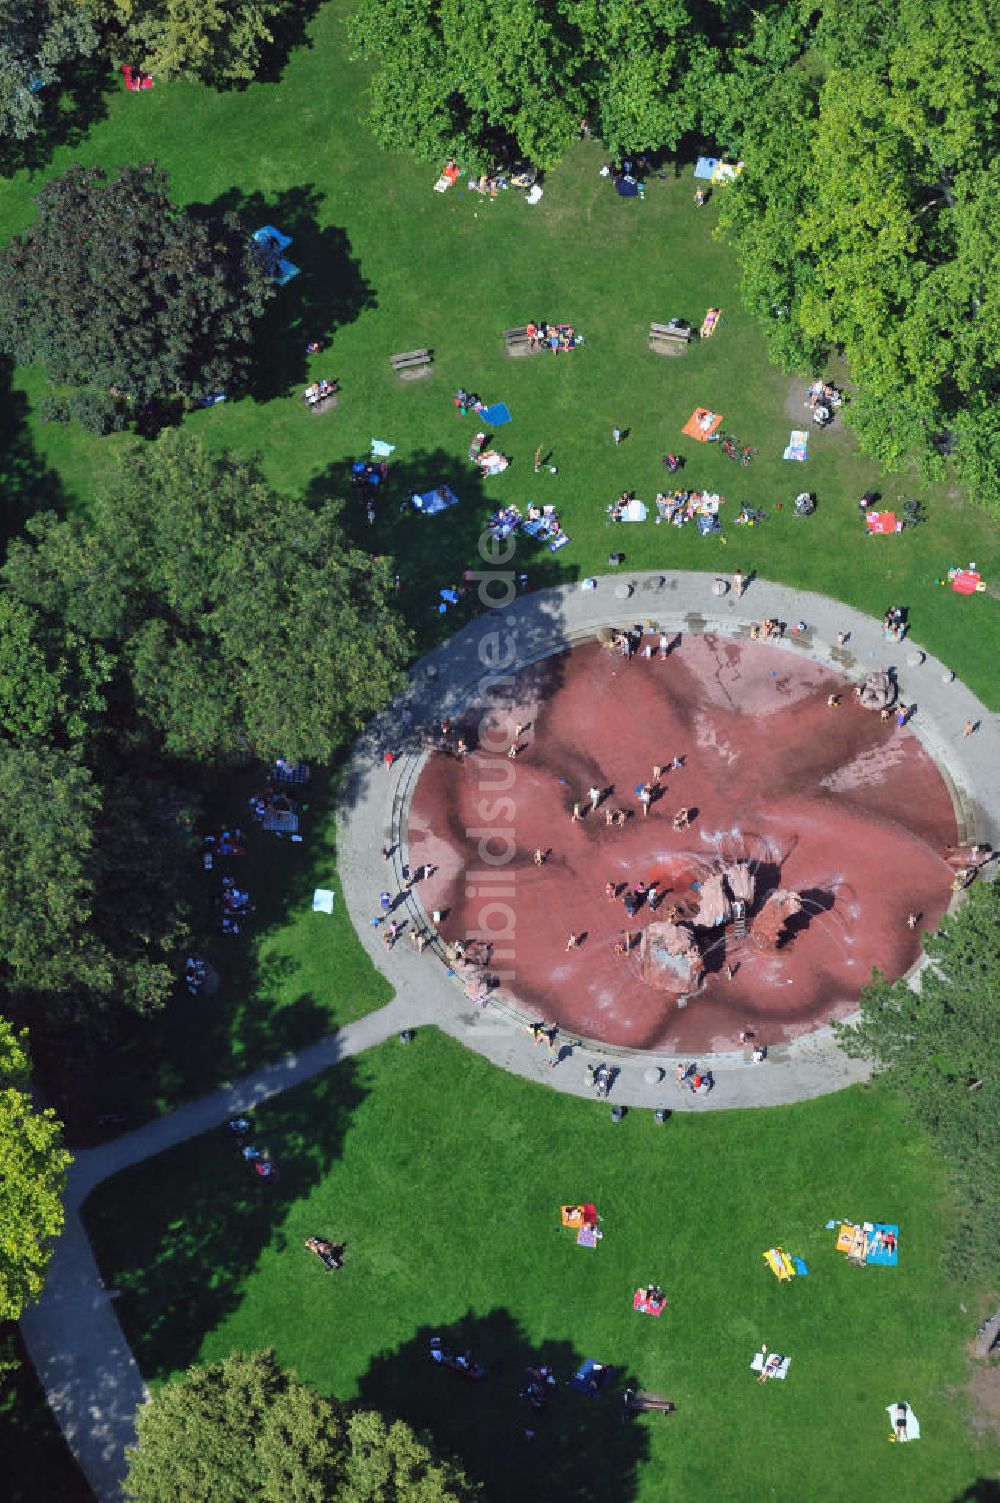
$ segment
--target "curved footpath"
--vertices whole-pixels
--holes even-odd
[[[522,595],[502,609],[490,609],[414,666],[407,689],[358,743],[342,796],[337,864],[347,908],[363,945],[398,992],[432,1004],[440,1027],[499,1065],[568,1093],[590,1094],[584,1066],[606,1060],[619,1072],[611,1095],[625,1106],[702,1110],[784,1104],[820,1095],[866,1077],[867,1066],[840,1053],[827,1026],[769,1050],[766,1066],[749,1065],[744,1051],[700,1055],[698,1062],[716,1081],[712,1094],[701,1098],[675,1086],[676,1055],[591,1044],[563,1033],[564,1061],[552,1071],[525,1031],[526,1015],[502,991],[485,1009],[470,999],[439,948],[419,956],[404,942],[387,955],[372,921],[381,889],[400,890],[407,861],[406,826],[409,798],[424,762],[421,729],[489,702],[489,665],[501,662],[507,675],[567,647],[592,640],[599,628],[644,622],[668,632],[701,632],[749,638],[751,623],[768,616],[806,629],[778,643],[859,680],[874,668],[894,668],[902,701],[916,706],[909,727],[936,762],[952,795],[960,838],[1000,842],[1000,723],[943,664],[908,638],[901,644],[886,643],[881,622],[826,597],[754,580],[738,602],[730,589],[715,594],[719,574],[628,573],[599,577],[593,590],[570,586]],[[419,901],[419,886],[405,896],[396,913],[426,929],[431,927]],[[972,737],[962,736],[967,719],[980,724]],[[390,868],[381,857],[385,844],[394,848]],[[397,755],[388,772],[382,759],[388,749]],[[849,634],[845,647],[836,645],[839,633]]]
[[[742,602],[713,593],[715,574],[626,574],[601,578],[595,591],[567,587],[522,596],[504,610],[489,611],[414,666],[408,689],[359,742],[347,777],[340,818],[338,865],[345,901],[362,943],[397,990],[393,1002],[309,1047],[99,1147],[79,1152],[68,1174],[65,1230],[55,1245],[42,1300],[22,1315],[21,1332],[54,1414],[99,1503],[116,1503],[122,1496],[126,1447],[135,1441],[135,1412],[149,1395],[114,1310],[115,1291],[104,1288],[79,1212],[85,1199],[103,1180],[225,1122],[408,1027],[435,1025],[502,1067],[567,1093],[589,1094],[583,1066],[605,1057],[619,1070],[611,1098],[630,1106],[699,1110],[781,1104],[816,1096],[864,1078],[865,1068],[841,1055],[825,1029],[775,1050],[764,1066],[747,1066],[742,1054],[718,1054],[699,1061],[715,1075],[716,1089],[704,1099],[676,1087],[669,1058],[653,1053],[572,1045],[568,1058],[551,1071],[532,1046],[514,1002],[501,997],[484,1009],[472,1002],[438,955],[399,945],[387,956],[369,919],[388,875],[381,847],[394,843],[393,876],[401,886],[408,798],[423,760],[417,728],[468,708],[482,692],[484,638],[495,630],[515,641],[508,673],[592,636],[600,626],[650,620],[667,630],[748,634],[750,620],[768,616],[807,623],[807,631],[785,645],[860,677],[874,666],[896,666],[903,699],[918,706],[912,728],[950,781],[962,837],[1000,841],[1000,729],[994,717],[945,668],[910,641],[891,648],[883,640],[880,623],[822,597],[754,581]],[[409,917],[425,922],[416,893],[405,899]],[[981,722],[976,735],[964,739],[961,726],[969,719]],[[850,632],[849,649],[836,648],[837,633]],[[382,764],[386,749],[398,754],[390,772]]]

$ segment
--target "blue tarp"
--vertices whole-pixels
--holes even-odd
[[[271,225],[265,225],[254,232],[253,239],[258,245],[263,247],[272,242],[275,250],[280,252],[287,248],[292,242],[292,238],[285,235],[275,227]]]
[[[410,498],[415,511],[430,515],[436,514],[458,503],[458,498],[448,486],[443,485],[421,493],[413,493]]]
[[[616,192],[621,196],[626,197],[637,196],[639,192],[639,188],[637,182],[633,179],[629,177],[624,177],[617,180],[615,183]]]
[[[714,171],[719,166],[720,159],[704,157],[699,157],[694,168],[694,177],[711,181]]]
[[[484,408],[478,414],[479,418],[487,425],[494,428],[512,421],[512,417],[505,403],[500,402]]]
[[[898,1242],[899,1228],[897,1224],[874,1223],[873,1232],[868,1236],[869,1248],[866,1258],[866,1263],[881,1266],[896,1266],[898,1262]],[[886,1247],[879,1234],[888,1234],[892,1237],[891,1249]]]
[[[614,1376],[614,1368],[588,1358],[568,1382],[568,1386],[580,1392],[596,1397],[601,1390]]]

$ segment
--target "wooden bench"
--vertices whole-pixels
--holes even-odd
[[[648,349],[656,353],[671,356],[678,356],[683,354],[695,334],[692,328],[677,319],[668,324],[650,323]]]
[[[505,330],[503,336],[505,343],[507,355],[512,358],[517,358],[536,353],[540,353],[543,347],[537,339],[534,346],[529,345],[526,325],[519,328]]]
[[[426,348],[390,355],[390,362],[395,373],[403,380],[410,380],[417,379],[430,375],[432,366],[432,353]]]

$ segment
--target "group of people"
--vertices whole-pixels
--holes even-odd
[[[237,1140],[241,1157],[256,1178],[263,1180],[269,1180],[276,1177],[277,1171],[269,1150],[247,1141],[252,1125],[248,1117],[239,1116],[229,1119],[227,1124],[229,1131]]]
[[[213,870],[216,858],[242,857],[245,853],[244,834],[239,829],[231,830],[224,827],[219,834],[209,833],[202,838],[202,864],[205,871]]]
[[[683,489],[668,493],[658,493],[655,499],[658,521],[678,526],[691,522],[697,522],[699,518],[717,518],[719,509],[725,500],[720,494]]]
[[[204,989],[208,976],[208,966],[206,961],[200,957],[189,956],[186,961],[185,972],[185,985],[190,995],[196,996]]]
[[[908,628],[908,614],[905,607],[898,605],[891,605],[886,611],[883,618],[884,632],[886,640],[895,643],[901,642],[905,636]]]
[[[547,348],[553,353],[567,352],[575,348],[580,340],[571,324],[549,324],[543,321],[539,322],[529,321],[525,327],[529,350]]]
[[[225,935],[238,935],[241,931],[241,919],[255,912],[255,906],[248,892],[236,886],[234,879],[226,875],[222,882],[222,888],[217,903],[219,914],[219,931]]]
[[[338,393],[338,382],[325,379],[321,379],[310,384],[303,392],[303,398],[308,407],[313,407]]]
[[[822,429],[833,422],[835,410],[841,406],[843,401],[842,393],[830,381],[816,380],[807,388],[807,401],[805,405],[810,409],[813,422]]]

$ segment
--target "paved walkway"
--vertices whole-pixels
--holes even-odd
[[[386,1041],[401,1028],[428,1022],[419,1005],[397,996],[390,1004],[311,1046],[97,1148],[79,1151],[69,1171],[65,1230],[55,1244],[42,1299],[23,1313],[20,1330],[57,1422],[100,1503],[120,1503],[125,1472],[125,1450],[135,1439],[135,1413],[149,1395],[114,1308],[115,1291],[105,1288],[80,1215],[83,1200],[106,1178],[220,1125],[231,1116],[247,1112],[272,1097],[327,1070],[332,1064]]]
[[[503,1067],[572,1094],[588,1094],[585,1066],[606,1059],[619,1071],[612,1096],[626,1106],[705,1110],[782,1104],[813,1097],[865,1078],[867,1067],[842,1055],[827,1027],[772,1049],[764,1066],[750,1065],[743,1050],[699,1056],[698,1063],[715,1078],[715,1089],[704,1099],[676,1089],[676,1056],[573,1041],[571,1057],[552,1071],[530,1040],[516,997],[503,994],[484,1009],[469,998],[440,948],[419,956],[403,942],[387,956],[371,920],[380,890],[402,888],[409,797],[424,762],[418,728],[490,703],[489,666],[502,661],[506,676],[576,642],[592,641],[599,628],[647,621],[664,630],[749,637],[750,624],[767,616],[806,627],[780,644],[791,653],[804,654],[859,680],[874,668],[894,668],[902,700],[917,707],[909,725],[938,765],[951,792],[961,837],[1000,841],[1000,728],[997,720],[943,664],[909,639],[896,646],[885,641],[881,622],[823,596],[755,580],[739,602],[730,590],[718,595],[716,574],[623,573],[599,578],[593,590],[570,586],[523,595],[501,610],[489,610],[415,665],[407,689],[359,742],[349,772],[338,831],[338,868],[347,907],[363,945],[397,990],[432,1003],[438,1026]],[[398,915],[429,929],[417,888],[406,896]],[[384,750],[398,754],[390,772],[383,767]],[[967,719],[980,724],[973,737],[961,734]],[[381,856],[384,845],[395,846],[390,869]]]
[[[532,1046],[512,998],[479,1007],[431,951],[420,957],[402,945],[386,956],[370,921],[373,901],[387,881],[381,846],[396,842],[395,878],[406,858],[406,807],[422,759],[417,748],[405,749],[389,774],[382,766],[382,750],[401,748],[402,711],[408,710],[415,726],[453,714],[483,694],[482,643],[491,631],[511,632],[517,656],[509,672],[574,642],[591,639],[598,626],[653,619],[667,630],[745,633],[751,620],[768,615],[807,623],[807,631],[787,650],[804,652],[859,676],[890,661],[879,624],[830,600],[756,582],[741,603],[713,594],[714,575],[603,577],[594,592],[569,587],[521,597],[505,610],[473,623],[414,667],[407,694],[362,738],[351,766],[341,820],[338,864],[347,906],[362,942],[397,990],[393,1002],[307,1048],[98,1148],[80,1152],[69,1171],[65,1230],[55,1246],[43,1298],[22,1316],[21,1332],[57,1420],[100,1503],[118,1503],[137,1408],[149,1396],[93,1257],[80,1214],[83,1201],[104,1179],[210,1129],[409,1027],[435,1025],[500,1066],[559,1091],[587,1095],[584,1065],[605,1057],[618,1071],[611,1098],[629,1106],[703,1111],[784,1103],[814,1097],[864,1077],[864,1067],[841,1056],[825,1029],[776,1050],[762,1066],[748,1065],[741,1054],[719,1054],[699,1061],[716,1075],[716,1090],[703,1099],[677,1087],[670,1059],[655,1053],[591,1048],[582,1040],[554,1070]],[[996,719],[938,663],[909,642],[893,650],[903,698],[919,705],[913,728],[950,780],[963,836],[1000,841],[1000,734]],[[980,732],[967,740],[960,734],[967,718],[982,722]],[[839,631],[850,632],[849,651],[835,647]],[[421,917],[416,896],[411,894],[413,916]]]

